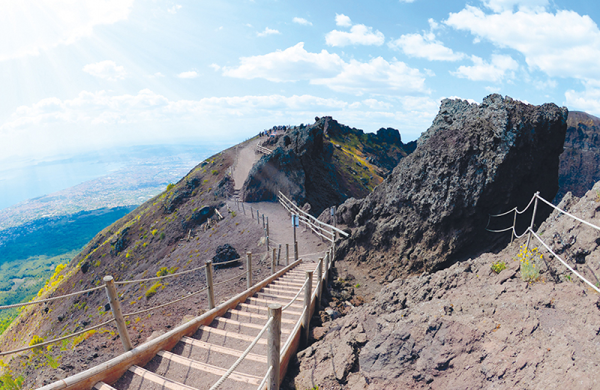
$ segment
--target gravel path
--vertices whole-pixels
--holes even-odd
[[[240,215],[250,219],[250,210],[254,211],[252,217],[256,223],[256,210],[259,209],[260,219],[259,223],[262,227],[262,214],[269,218],[269,230],[271,246],[281,244],[281,258],[283,262],[286,254],[286,244],[289,244],[290,259],[293,259],[293,228],[291,222],[291,218],[287,211],[278,203],[270,202],[247,203],[236,205],[235,202],[229,202],[229,207],[233,210],[238,210]],[[317,262],[319,257],[322,257],[329,248],[327,241],[323,241],[308,229],[301,225],[296,232],[298,243],[299,256],[305,261],[312,262]],[[241,188],[248,175],[250,170],[254,164],[262,155],[255,153],[256,143],[253,139],[237,150],[236,164],[233,172],[233,176],[236,190]]]

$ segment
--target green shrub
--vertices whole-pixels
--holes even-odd
[[[175,185],[176,184],[170,183],[167,185],[166,191],[170,191]]]
[[[507,268],[506,264],[505,262],[500,260],[501,261],[499,261],[492,263],[491,267],[492,271],[498,274],[502,271]]]
[[[157,282],[152,285],[145,293],[146,299],[149,299],[157,293],[158,288],[162,287],[163,286],[162,283],[157,281]]]
[[[540,274],[539,275],[538,259],[543,259],[543,255],[539,253],[538,248],[531,249],[527,249],[523,244],[517,256],[514,260],[519,260],[521,264],[520,267],[521,276],[522,280],[529,282],[534,282],[539,280]]]
[[[213,170],[211,171],[212,175],[218,175],[219,171],[218,173],[218,170]]]
[[[165,233],[163,232],[161,232],[160,236],[159,236],[161,240],[165,238]]]

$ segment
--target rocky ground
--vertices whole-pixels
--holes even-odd
[[[600,387],[600,378],[595,377],[599,366],[596,357],[600,352],[600,302],[598,293],[581,282],[537,243],[532,241],[532,248],[538,247],[543,259],[536,261],[541,275],[536,281],[527,282],[522,279],[522,264],[516,257],[527,238],[514,242],[497,254],[486,253],[437,272],[396,280],[388,284],[368,303],[357,308],[350,304],[363,287],[350,289],[349,283],[332,284],[339,289],[331,295],[345,298],[345,303],[335,299],[332,306],[349,308],[346,316],[325,323],[313,331],[314,343],[297,354],[299,369],[287,377],[286,388],[353,389],[406,389],[410,388],[453,389],[534,389],[557,388],[595,389]],[[595,284],[600,271],[598,239],[598,231],[554,213],[538,231],[557,253]],[[590,222],[600,225],[600,183],[580,200],[567,196],[561,206]],[[492,263],[504,262],[507,267],[498,274],[491,270]],[[365,277],[363,283],[374,279]],[[343,315],[345,310],[335,310]]]

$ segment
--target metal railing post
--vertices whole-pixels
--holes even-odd
[[[210,260],[206,262],[206,268],[205,266],[206,273],[206,277],[208,289],[209,310],[213,309],[215,306],[214,292],[213,277],[213,265],[211,260]]]
[[[289,264],[289,244],[286,243],[286,259],[285,266],[288,266]]]
[[[517,215],[517,211],[515,208],[514,213],[513,224],[513,228],[511,232],[511,243],[512,243],[515,237],[516,221]]]
[[[535,196],[533,212],[531,222],[530,224],[528,237],[526,245],[526,252],[528,251],[529,243],[530,245],[531,235],[531,231],[533,230],[537,209],[539,192],[540,191],[536,192],[534,196]]]
[[[317,271],[317,295],[315,305],[315,312],[319,313],[318,312],[320,309],[320,304],[322,295],[323,277],[323,260],[322,256],[319,260]]]
[[[113,316],[115,319],[117,328],[123,347],[126,352],[133,349],[130,338],[128,334],[126,325],[121,309],[113,277],[108,275],[103,278],[103,280],[106,286],[105,288]]]
[[[246,266],[247,276],[246,275],[247,283],[247,289],[250,289],[252,286],[252,254],[251,252],[247,252],[247,262]]]
[[[310,316],[310,312],[312,289],[312,283],[313,271],[306,271],[306,277],[307,281],[304,294],[304,310],[305,308],[304,316],[302,320],[303,332],[303,345],[308,345],[309,336]]]
[[[267,388],[269,390],[279,390],[280,374],[280,360],[281,338],[281,327],[282,305],[278,304],[271,304],[268,306],[269,314],[269,318],[273,318],[269,328],[268,339],[268,366],[271,370]]]
[[[273,275],[276,271],[275,267],[276,265],[276,248],[273,248],[271,262],[271,269]]]

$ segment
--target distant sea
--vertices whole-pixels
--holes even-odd
[[[102,150],[74,156],[66,156],[51,158],[44,161],[35,161],[11,162],[10,167],[0,165],[0,210],[24,201],[59,191],[114,172],[133,164],[138,164],[168,157],[174,157],[181,162],[185,161],[192,167],[199,163],[213,149],[218,148],[204,145],[152,145]]]

